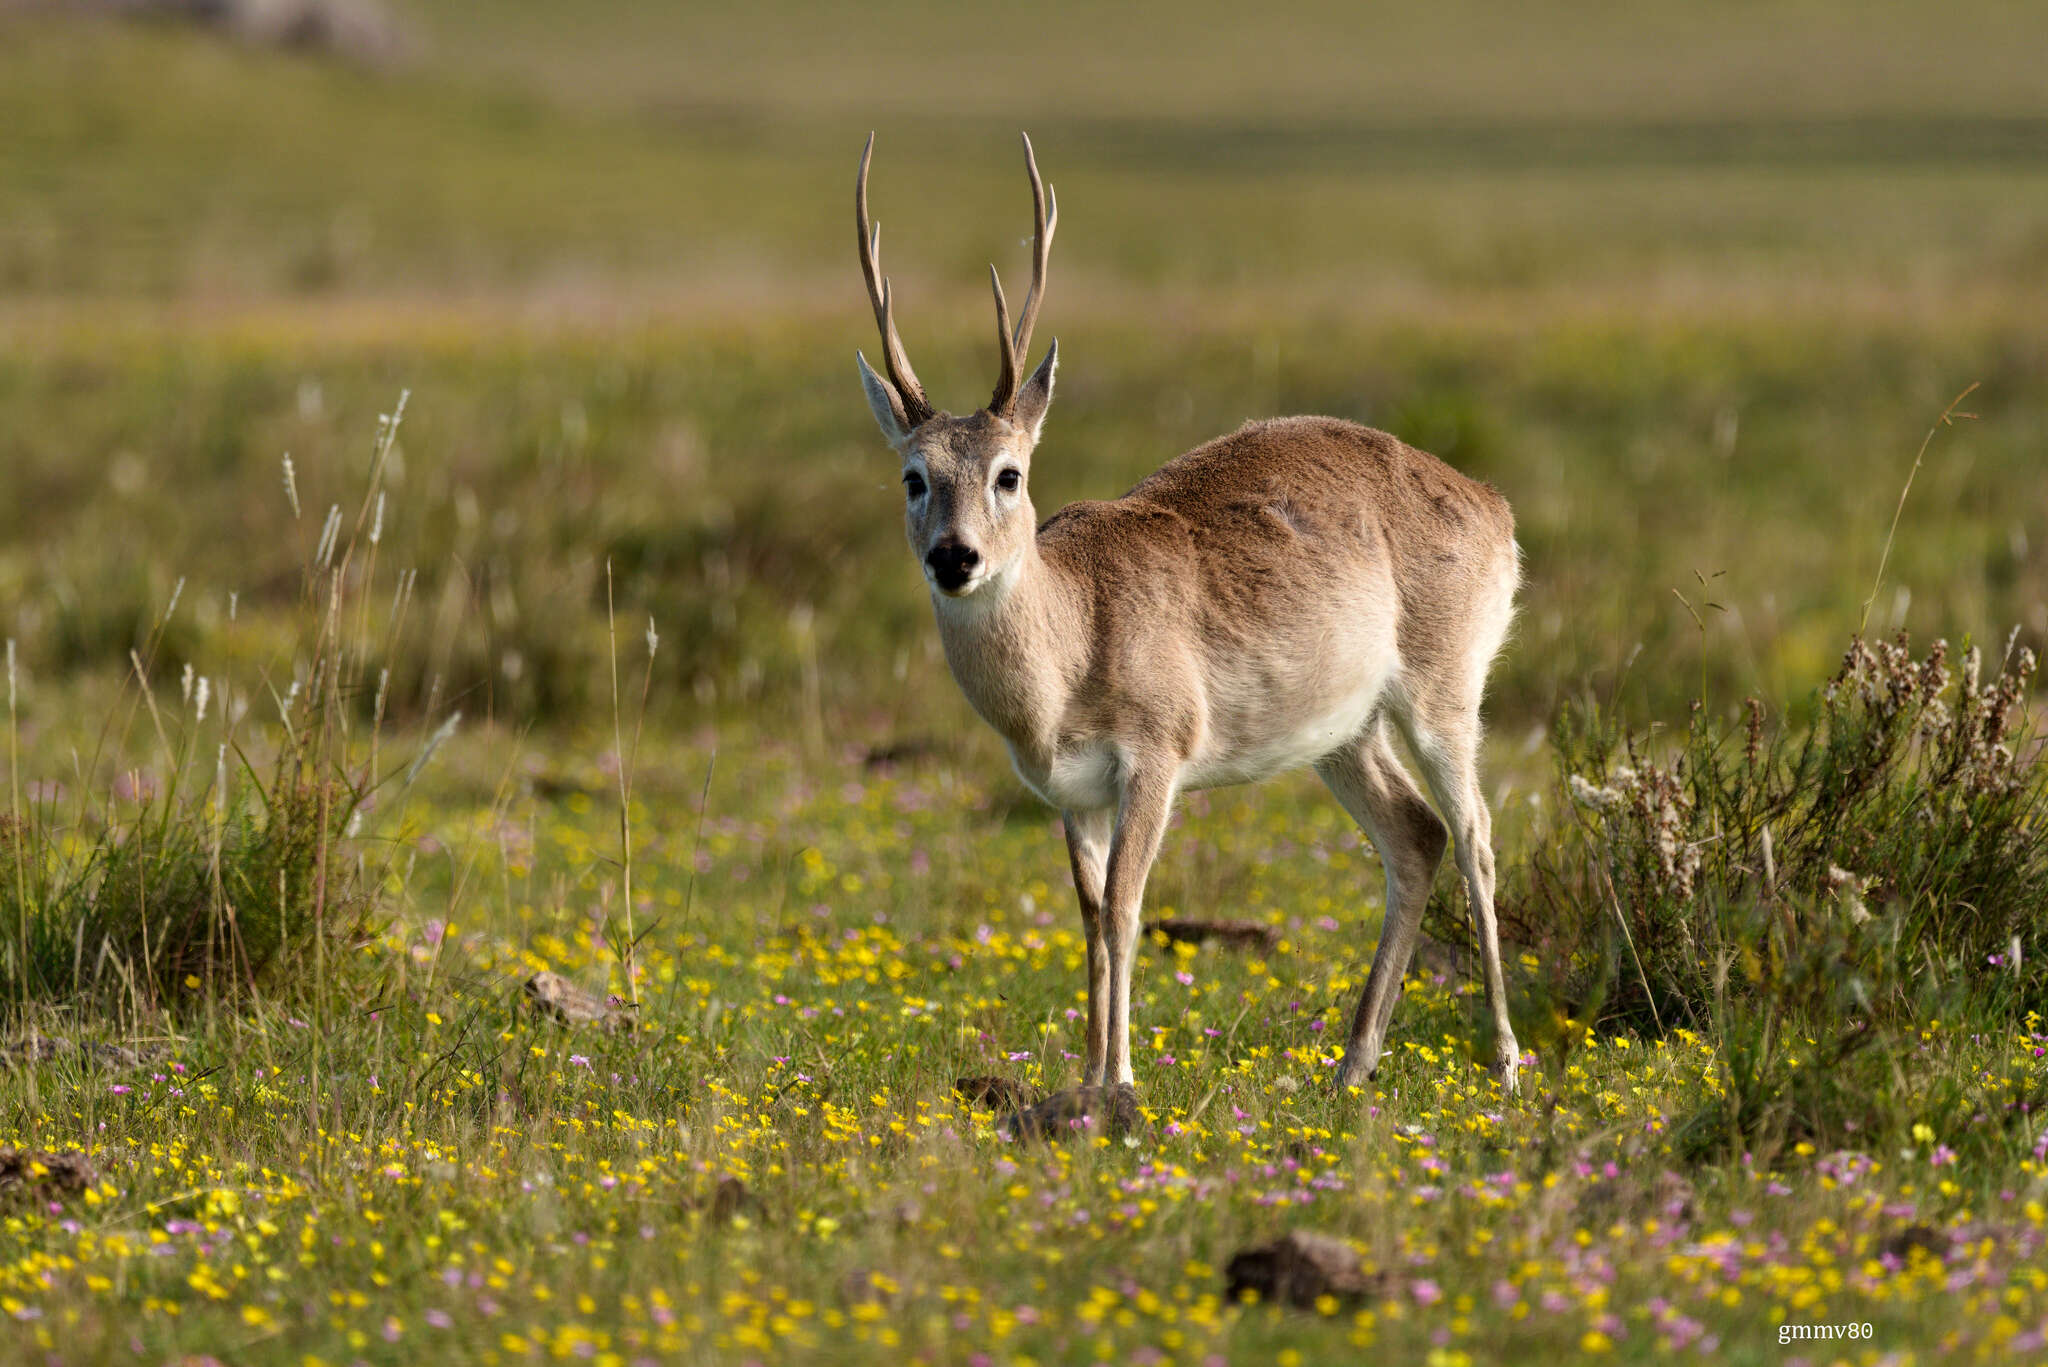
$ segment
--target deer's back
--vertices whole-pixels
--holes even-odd
[[[1475,639],[1504,624],[1517,575],[1511,513],[1498,492],[1382,432],[1334,418],[1293,418],[1253,423],[1172,460],[1117,500],[1073,504],[1047,521],[1040,533],[1041,550],[1089,600],[1090,673],[1079,695],[1099,699],[1106,713],[1147,705],[1172,744],[1209,753],[1215,782],[1255,776],[1306,761],[1322,739],[1361,726],[1396,670],[1420,683],[1471,656]]]
[[[1231,620],[1250,610],[1292,611],[1333,598],[1330,576],[1352,578],[1362,569],[1384,567],[1420,625],[1437,624],[1464,599],[1486,595],[1503,568],[1515,562],[1512,512],[1498,491],[1383,432],[1334,418],[1302,417],[1255,422],[1173,459],[1117,500],[1071,504],[1046,522],[1040,533],[1041,547],[1055,559],[1087,568],[1109,592],[1129,594],[1135,607],[1160,606],[1190,594]]]

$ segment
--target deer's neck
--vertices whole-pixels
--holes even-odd
[[[950,669],[972,707],[1019,752],[1031,755],[1051,753],[1072,681],[1078,674],[1079,633],[1058,626],[1075,620],[1076,589],[1033,543],[1001,577],[965,599],[934,595],[937,621]]]

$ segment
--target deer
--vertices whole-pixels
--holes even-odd
[[[864,395],[884,438],[900,459],[907,536],[927,583],[946,662],[969,705],[1002,738],[1021,783],[1060,812],[1085,934],[1088,981],[1084,1089],[1134,1090],[1129,1017],[1145,887],[1179,794],[1312,768],[1376,849],[1385,878],[1383,927],[1334,1080],[1339,1095],[1375,1076],[1439,864],[1452,847],[1476,934],[1503,1093],[1516,1093],[1520,1053],[1509,1017],[1495,909],[1491,817],[1480,783],[1481,704],[1488,673],[1511,628],[1522,568],[1511,509],[1500,492],[1386,433],[1334,417],[1300,416],[1254,421],[1170,460],[1117,499],[1073,502],[1039,523],[1027,484],[1055,387],[1057,337],[1028,377],[1021,375],[1043,300],[1058,207],[1023,136],[1035,215],[1031,283],[1014,327],[998,271],[991,265],[999,372],[990,402],[964,417],[933,408],[905,353],[867,205],[873,133],[861,155],[855,198],[860,260],[886,374],[856,355]],[[1397,731],[1435,801],[1434,810],[1392,747]]]

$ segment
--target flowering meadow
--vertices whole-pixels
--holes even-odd
[[[406,0],[0,3],[0,1193],[0,1366],[470,1364],[1291,1367],[1362,1363],[2048,1364],[2048,787],[2037,658],[2048,651],[2048,6],[1810,1],[1797,6],[1045,4],[991,19],[972,5]],[[1084,944],[1057,815],[1027,796],[950,678],[904,529],[901,471],[863,404],[852,353],[875,342],[847,202],[868,133],[904,334],[937,403],[979,404],[993,375],[985,264],[1026,280],[1023,128],[1063,209],[1039,337],[1060,337],[1059,391],[1028,474],[1036,512],[1123,492],[1166,460],[1255,416],[1326,413],[1388,431],[1502,491],[1525,559],[1517,623],[1487,688],[1485,764],[1522,1093],[1501,1094],[1455,877],[1442,872],[1378,1076],[1342,1093],[1331,1082],[1383,914],[1377,856],[1311,776],[1184,797],[1146,894],[1148,922],[1231,922],[1203,943],[1147,932],[1132,1001],[1139,1114],[1014,1138],[1006,1109],[1076,1085],[1085,1023]],[[413,40],[378,66],[348,64],[321,16],[377,8]],[[1298,1245],[1344,1264],[1328,1285],[1251,1276]],[[228,39],[205,21],[259,14],[284,47]]]
[[[1973,1106],[1920,1117],[1910,1146],[1683,1163],[1673,1132],[1725,1083],[1715,1049],[1685,1028],[1653,1040],[1559,1024],[1510,1101],[1479,1063],[1477,989],[1440,963],[1410,978],[1391,1056],[1369,1091],[1334,1095],[1328,1080],[1373,941],[1377,864],[1335,805],[1308,783],[1196,796],[1169,835],[1152,915],[1242,915],[1278,932],[1272,952],[1151,942],[1136,1007],[1141,1129],[1012,1142],[951,1083],[988,1073],[1049,1090],[1075,1081],[1085,974],[1055,820],[953,762],[812,754],[770,737],[726,736],[640,755],[632,814],[637,983],[619,967],[617,755],[582,761],[477,737],[394,830],[389,912],[345,990],[305,1006],[194,1017],[133,1066],[82,1056],[7,1072],[4,1144],[89,1157],[91,1180],[67,1190],[35,1164],[0,1192],[0,1358],[28,1362],[528,1362],[1319,1363],[1378,1356],[1440,1364],[1553,1357],[2000,1363],[2048,1356],[2048,1064],[2042,1019],[1998,1035],[1921,1022],[1916,1062],[1962,1080]],[[1298,1308],[1229,1298],[1223,1272],[1235,1251],[1300,1226],[1351,1240],[1375,1289]],[[565,1028],[521,1007],[520,982],[542,968],[640,1002],[630,1029]],[[1966,1167],[1955,1156],[1995,1115],[2027,1103],[2040,1140]],[[1779,1346],[1783,1326],[1860,1325],[1838,1343]]]

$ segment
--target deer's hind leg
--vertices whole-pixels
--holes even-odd
[[[1093,812],[1063,811],[1062,822],[1066,835],[1072,873],[1083,920],[1087,955],[1088,991],[1086,1062],[1083,1084],[1102,1085],[1108,1052],[1110,965],[1110,950],[1103,922],[1106,869],[1114,822],[1113,810]]]
[[[1394,1007],[1416,943],[1435,874],[1447,844],[1447,831],[1393,751],[1384,721],[1376,718],[1362,737],[1316,764],[1318,774],[1370,839],[1381,859],[1386,881],[1385,912],[1375,956],[1353,1020],[1346,1052],[1335,1082],[1341,1088],[1364,1083],[1377,1067]]]
[[[1510,1021],[1494,901],[1495,867],[1490,814],[1481,786],[1477,761],[1480,737],[1477,688],[1467,706],[1423,712],[1401,718],[1404,735],[1450,828],[1482,960],[1486,996],[1495,1027],[1497,1057],[1503,1090],[1511,1095],[1517,1091],[1520,1050]]]

